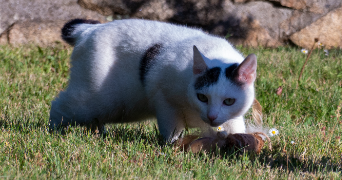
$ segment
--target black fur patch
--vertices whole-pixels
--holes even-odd
[[[236,76],[234,72],[238,66],[238,64],[236,63],[226,68],[225,73],[225,74],[227,78],[232,80]]]
[[[140,63],[140,79],[143,85],[145,85],[145,79],[147,74],[149,70],[153,64],[153,60],[154,61],[156,56],[160,53],[160,48],[161,50],[162,46],[161,44],[155,44],[146,51]]]
[[[100,22],[95,20],[77,19],[73,19],[65,24],[61,31],[63,40],[64,40],[69,44],[74,46],[75,40],[71,35],[75,29],[76,25],[81,24],[100,24]]]
[[[195,86],[195,89],[198,90],[204,87],[207,87],[214,84],[218,81],[220,73],[221,73],[221,68],[219,67],[215,67],[206,71],[205,74],[197,78],[197,79],[194,86]]]
[[[238,75],[237,72],[237,68],[239,65],[240,64],[236,63],[230,66],[225,69],[225,74],[226,78],[230,80],[237,85],[241,85],[241,83],[236,80]]]

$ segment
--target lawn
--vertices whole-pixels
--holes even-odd
[[[256,84],[256,96],[263,108],[264,119],[264,126],[279,129],[279,134],[271,138],[273,147],[272,152],[265,146],[260,154],[239,154],[234,153],[217,155],[184,153],[169,145],[162,145],[154,120],[133,124],[127,124],[107,125],[108,135],[104,138],[85,132],[83,128],[77,127],[69,128],[66,135],[50,134],[47,129],[50,106],[53,99],[67,84],[69,69],[69,58],[72,48],[62,46],[46,48],[31,46],[20,47],[0,46],[0,179],[44,179],[49,178],[76,179],[182,179],[304,179],[327,178],[338,179],[342,178],[342,144],[341,140],[342,130],[342,97],[342,50],[330,50],[328,55],[321,49],[314,50],[306,66],[300,83],[298,77],[307,55],[302,53],[299,48],[291,47],[281,47],[273,49],[257,48],[258,49],[237,47],[244,54],[255,53],[258,58],[258,74]],[[281,86],[282,92],[277,94],[277,89]],[[250,112],[246,118],[251,119]]]

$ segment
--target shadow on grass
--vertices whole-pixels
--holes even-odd
[[[313,173],[321,171],[332,172],[342,172],[342,158],[340,162],[333,162],[331,157],[324,156],[319,159],[309,158],[294,154],[290,152],[285,154],[280,146],[273,146],[273,151],[265,150],[265,149],[259,154],[257,159],[259,162],[263,162],[264,166],[269,166],[274,169],[280,169],[289,172],[304,172]]]
[[[9,129],[25,133],[27,133],[33,129],[42,128],[48,128],[46,127],[45,126],[44,120],[43,118],[35,119],[37,120],[32,120],[32,118],[26,117],[14,119],[11,119],[6,116],[5,117],[0,119],[0,127],[4,128],[5,129]]]
[[[150,131],[146,129],[144,123],[138,123],[138,127],[133,128],[129,128],[124,124],[117,124],[108,128],[108,130],[106,134],[106,137],[111,138],[116,141],[121,141],[126,142],[124,141],[138,142],[143,139],[148,144],[156,144],[159,146],[164,146],[166,143],[163,138],[156,126],[154,123],[154,129]]]
[[[304,172],[313,173],[323,171],[342,172],[342,160],[339,162],[333,162],[331,157],[324,156],[320,159],[306,158],[302,158],[299,156],[288,153],[284,153],[281,146],[273,145],[273,151],[264,148],[260,154],[258,155],[251,153],[244,154],[233,150],[228,150],[211,157],[225,159],[229,161],[238,161],[242,160],[247,156],[249,160],[253,163],[257,161],[265,168],[269,166],[273,169],[278,169],[290,172]],[[128,124],[117,124],[109,127],[107,133],[103,138],[108,138],[118,142],[140,142],[142,139],[147,145],[152,144],[159,146],[169,146],[170,148],[174,145],[166,144],[154,123],[154,129],[149,130],[144,123],[139,123],[130,128]],[[47,131],[48,128],[44,120],[44,118],[34,119],[24,117],[12,120],[6,117],[0,119],[0,127],[4,129],[13,130],[22,133],[28,133],[35,129],[42,129]],[[67,132],[80,132],[80,139],[83,136],[88,136],[90,131],[87,131],[85,127],[81,127],[67,127]],[[198,156],[203,155],[200,152]],[[60,133],[56,136],[62,135]]]
[[[282,148],[279,146],[273,146],[273,151],[264,148],[260,154],[250,153],[245,154],[237,152],[233,150],[228,150],[225,152],[221,152],[217,155],[212,157],[227,159],[228,161],[233,160],[242,160],[245,155],[253,162],[257,161],[261,163],[261,165],[265,167],[269,166],[273,169],[278,169],[294,173],[299,172],[303,173],[307,172],[310,173],[314,173],[322,171],[342,172],[342,162],[333,162],[332,158],[324,156],[320,159],[308,158],[301,159],[301,157],[294,155],[290,153],[286,154],[282,152]],[[108,135],[109,138],[113,138],[118,141],[133,141],[140,141],[141,139],[145,140],[146,144],[156,144],[160,146],[166,145],[156,126],[153,131],[147,132],[143,124],[140,124],[138,128],[128,128],[123,125],[119,125],[112,128],[111,131]],[[197,155],[201,156],[201,152]]]

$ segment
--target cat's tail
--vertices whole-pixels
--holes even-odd
[[[61,31],[62,35],[61,35],[63,40],[67,42],[69,44],[73,46],[74,46],[79,33],[77,32],[81,32],[88,28],[87,27],[83,25],[100,24],[100,22],[95,20],[79,19],[73,19],[65,24]]]

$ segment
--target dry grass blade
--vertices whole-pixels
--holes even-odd
[[[252,107],[252,115],[254,120],[256,124],[256,125],[261,127],[263,123],[262,120],[262,107],[258,101],[259,100],[255,99],[254,100]]]
[[[299,82],[303,73],[306,63],[307,65],[308,60],[310,57],[316,44],[319,40],[318,38],[315,38],[314,43],[311,49],[310,50],[309,54],[306,59],[305,63],[304,63],[299,76],[298,81]]]

